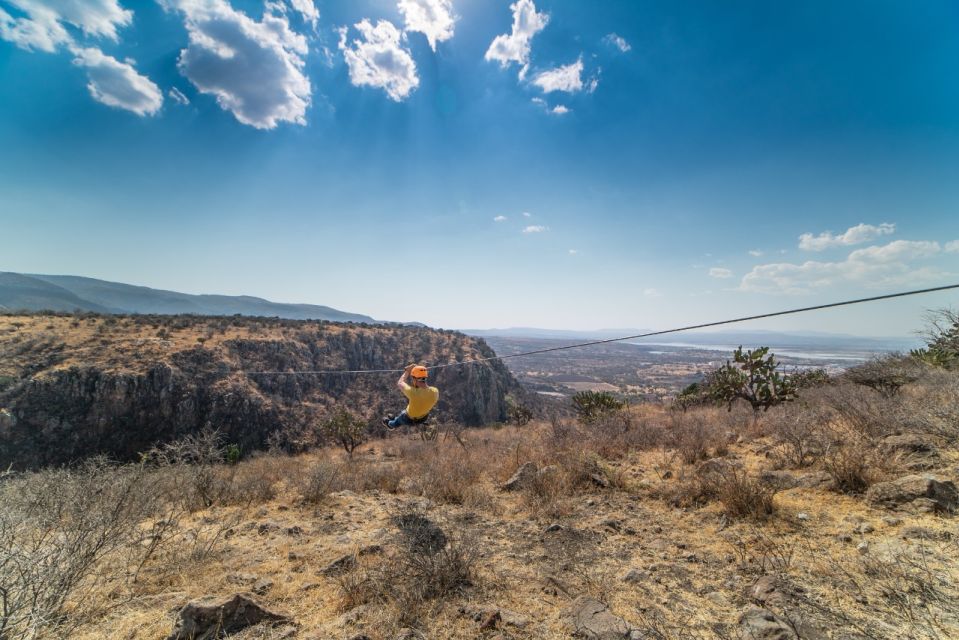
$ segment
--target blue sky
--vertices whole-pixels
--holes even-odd
[[[417,320],[441,327],[659,328],[959,281],[959,6],[954,2],[687,2],[499,0],[272,0],[0,0],[0,270],[81,275],[194,293],[251,294],[279,301],[320,303],[389,320]],[[959,295],[942,295],[769,322],[755,327],[901,336],[921,327],[923,309],[958,304]]]

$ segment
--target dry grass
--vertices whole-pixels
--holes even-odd
[[[374,640],[392,640],[401,627],[415,627],[431,638],[569,638],[559,611],[575,596],[587,593],[606,602],[612,611],[652,638],[739,638],[739,614],[752,603],[750,589],[759,576],[775,574],[789,601],[768,606],[784,619],[874,638],[949,638],[959,633],[955,586],[959,580],[954,525],[948,517],[902,513],[893,521],[858,497],[817,488],[774,489],[757,481],[763,470],[786,467],[799,477],[827,470],[837,479],[874,473],[878,465],[867,462],[868,445],[887,430],[859,417],[889,410],[886,401],[860,397],[853,417],[830,410],[804,418],[796,445],[787,440],[796,424],[778,428],[777,421],[795,418],[773,411],[756,422],[751,416],[707,409],[680,419],[650,407],[635,407],[628,421],[586,427],[567,420],[465,432],[462,445],[450,437],[424,443],[414,436],[397,436],[358,447],[351,462],[342,452],[326,450],[296,456],[268,455],[233,464],[211,463],[214,491],[208,501],[166,499],[140,524],[138,544],[121,543],[110,557],[99,557],[86,599],[71,594],[63,608],[77,638],[156,638],[170,632],[173,611],[193,597],[249,590],[259,578],[273,582],[258,598],[267,605],[295,616],[301,637],[348,638],[363,632]],[[460,609],[475,605],[504,607],[528,618],[522,629],[494,619],[487,630]],[[501,485],[525,462],[533,462],[541,472],[520,492],[503,492]],[[148,485],[162,492],[203,480],[171,466],[181,476]],[[907,410],[927,402],[915,387],[905,387],[894,400]],[[323,575],[323,568],[346,553],[355,555],[355,565],[337,575]],[[954,478],[959,452],[944,447],[939,473]],[[441,543],[421,522],[430,520],[446,537]],[[38,637],[62,637],[57,628],[45,628]],[[640,578],[621,580],[632,569]],[[239,638],[267,637],[251,631]]]

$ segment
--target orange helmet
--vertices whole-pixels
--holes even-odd
[[[411,369],[410,374],[413,378],[425,380],[428,376],[427,368],[418,364]]]

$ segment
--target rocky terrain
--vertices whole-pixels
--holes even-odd
[[[72,461],[99,453],[120,460],[133,460],[159,442],[165,442],[206,429],[216,429],[244,452],[265,448],[269,442],[290,451],[317,444],[316,426],[336,407],[343,407],[375,427],[386,412],[398,412],[405,404],[393,385],[398,374],[321,374],[295,375],[251,373],[400,368],[411,361],[442,363],[494,355],[482,340],[451,332],[412,327],[344,324],[290,320],[183,316],[121,316],[37,314],[0,316],[0,468],[23,469]],[[506,420],[506,395],[523,393],[518,384],[498,361],[438,370],[432,381],[442,392],[435,419],[473,426]]]
[[[304,451],[245,452],[235,447],[236,432],[200,430],[155,447],[135,463],[116,464],[97,457],[69,467],[0,474],[0,639],[99,638],[371,640],[455,639],[944,640],[959,637],[959,488],[959,380],[954,343],[936,339],[924,353],[890,357],[797,387],[795,399],[755,412],[741,401],[729,411],[711,404],[600,404],[567,417],[470,429],[458,421],[385,434],[360,433],[341,447],[310,446]],[[246,357],[230,350],[268,333],[272,349],[249,348],[258,367],[291,363],[301,324],[230,326],[198,336],[186,328],[161,328],[170,346],[123,343],[118,332],[131,332],[135,319],[116,319],[118,333],[107,340],[126,349],[154,349],[165,366],[177,367],[200,346],[221,357]],[[37,347],[22,371],[68,371],[78,364],[54,341],[47,352]],[[363,341],[362,327],[323,326],[310,329],[363,348],[368,355],[380,342]],[[126,367],[122,349],[87,353],[84,360],[119,373]],[[97,345],[101,319],[67,318],[84,344]],[[419,340],[461,340],[456,334],[422,333]],[[200,360],[196,370],[217,375],[216,366]],[[56,321],[44,316],[44,329],[56,336]]]

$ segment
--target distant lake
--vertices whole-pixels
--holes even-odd
[[[771,347],[770,351],[780,357],[808,360],[841,361],[860,362],[868,360],[872,357],[888,352],[884,350],[851,350],[842,352],[830,351],[802,351],[785,348],[781,349]],[[628,343],[642,347],[669,347],[675,349],[702,350],[709,351],[724,352],[731,355],[740,345],[699,344],[679,342],[661,343],[645,343]],[[655,354],[668,354],[668,351],[650,351]]]

